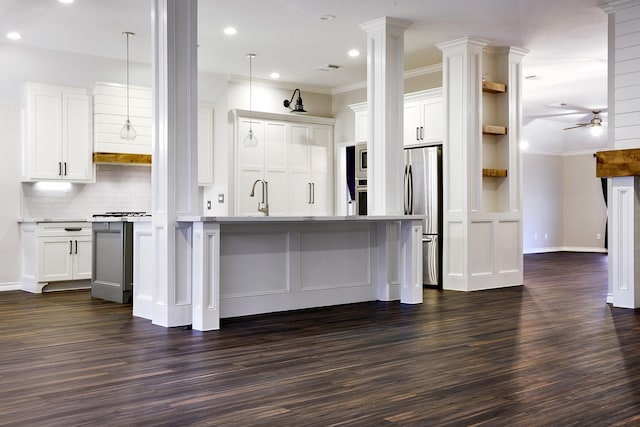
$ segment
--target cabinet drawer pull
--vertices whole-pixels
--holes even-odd
[[[82,231],[82,228],[80,227],[65,227],[64,230],[68,232],[77,232]]]

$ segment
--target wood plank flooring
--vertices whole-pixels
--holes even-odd
[[[375,302],[224,320],[222,330],[204,333],[182,328],[165,329],[131,316],[131,307],[94,299],[85,291],[32,294],[15,291],[0,293],[0,426],[39,426],[131,425],[176,426],[180,425],[243,426],[374,426],[397,425],[432,426],[476,425],[487,426],[531,426],[640,425],[640,312],[613,308],[605,303],[607,284],[607,256],[602,254],[557,253],[525,256],[525,286],[500,290],[464,293],[425,289],[423,305]]]

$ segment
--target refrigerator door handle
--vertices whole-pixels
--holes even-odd
[[[409,182],[408,188],[409,202],[408,206],[409,214],[413,214],[413,178],[412,167],[410,164],[408,167],[408,184]]]
[[[433,241],[434,240],[430,237],[423,237],[422,240],[423,243],[429,243]]]
[[[408,211],[408,167],[409,166],[405,165],[404,170],[403,184],[404,198],[403,203],[404,201],[404,213],[406,216],[409,212]]]

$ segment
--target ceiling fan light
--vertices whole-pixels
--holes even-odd
[[[601,124],[597,124],[590,127],[590,133],[594,136],[601,136],[604,131],[604,129],[602,125]]]

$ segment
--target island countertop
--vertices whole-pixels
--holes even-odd
[[[382,215],[378,216],[370,215],[352,216],[177,216],[177,222],[202,222],[233,223],[275,223],[282,222],[286,223],[307,222],[346,222],[389,221],[414,220],[421,220],[425,218],[425,215]]]

